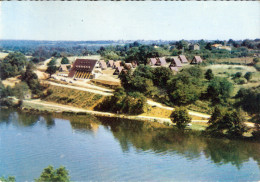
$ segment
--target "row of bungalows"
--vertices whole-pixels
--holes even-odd
[[[173,71],[178,72],[178,68],[182,67],[183,64],[187,64],[189,63],[186,57],[187,56],[181,55],[180,54],[177,58],[177,56],[172,58],[172,60],[169,66],[169,68]],[[194,57],[191,62],[190,64],[197,64],[202,63],[202,60],[200,56],[194,56]]]
[[[166,59],[163,57],[159,57],[161,58],[151,58],[148,60],[148,64],[151,66],[167,66]]]
[[[130,62],[132,63],[124,63],[124,66],[121,60],[117,61],[109,60],[107,63],[107,67],[112,67],[110,68],[115,69],[114,73],[112,74],[117,75],[118,75],[124,70],[129,70],[136,67],[137,66],[137,62],[135,61]]]

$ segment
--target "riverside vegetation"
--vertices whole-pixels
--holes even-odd
[[[233,59],[237,57],[248,56],[252,56],[258,53],[258,40],[253,41],[245,40],[242,42],[237,42],[230,39],[228,43],[233,44],[234,48],[231,52],[224,50],[211,50],[211,44],[224,42],[206,42],[202,40],[198,42],[202,50],[196,51],[189,50],[187,41],[182,40],[172,43],[158,45],[158,49],[153,45],[143,45],[137,42],[131,43],[124,46],[113,46],[101,47],[96,50],[92,50],[92,54],[99,53],[105,60],[112,59],[122,59],[126,62],[136,60],[139,65],[132,73],[131,70],[123,72],[119,75],[122,87],[115,90],[114,95],[104,99],[98,96],[79,94],[77,96],[87,97],[85,104],[82,103],[81,107],[87,108],[91,107],[88,99],[97,100],[98,105],[94,106],[98,110],[129,114],[141,114],[147,110],[146,98],[150,98],[170,106],[176,107],[180,107],[184,110],[187,108],[212,114],[209,124],[208,130],[211,133],[220,133],[226,135],[242,135],[246,130],[243,123],[246,119],[259,124],[259,100],[260,96],[259,75],[259,71],[251,72],[243,72],[239,69],[234,73],[230,74],[227,69],[224,74],[216,73],[214,68],[215,63],[228,64],[226,61],[216,62],[222,59]],[[57,48],[52,54],[47,48],[44,53],[35,48],[30,61],[21,53],[15,52],[10,54],[1,61],[0,67],[2,80],[11,77],[21,75],[20,78],[22,82],[13,88],[4,86],[0,83],[1,90],[0,92],[2,105],[12,105],[11,101],[5,98],[9,96],[14,96],[22,100],[28,94],[32,94],[37,98],[44,98],[47,100],[57,101],[71,105],[78,105],[79,103],[73,98],[65,96],[58,96],[63,90],[58,90],[48,86],[40,84],[37,76],[33,71],[35,68],[34,64],[50,56],[54,57],[48,64],[47,72],[51,75],[57,71],[55,58],[63,57],[62,63],[67,63],[67,54],[59,52]],[[162,67],[154,68],[146,65],[148,58],[152,57],[167,56],[175,56],[180,54],[182,50],[185,50],[185,54],[189,59],[195,55],[201,55],[206,61],[200,65],[184,67],[176,76],[167,68]],[[259,68],[259,58],[252,58],[251,67]],[[239,64],[248,68],[247,64],[229,62],[230,66]],[[186,126],[189,120],[184,119],[184,126]],[[252,133],[256,136],[259,131]],[[212,68],[207,69],[208,66],[212,66]],[[213,116],[220,115],[214,119]],[[223,122],[226,126],[222,126]]]

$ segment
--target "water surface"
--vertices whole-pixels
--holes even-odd
[[[96,118],[92,116],[84,116],[40,115],[23,113],[12,110],[0,110],[0,176],[4,175],[6,176],[11,175],[16,176],[17,181],[30,181],[38,177],[43,169],[49,165],[56,167],[63,165],[68,169],[72,180],[77,181],[163,181],[253,181],[260,180],[260,144],[256,142],[242,141],[222,139],[214,139],[204,138],[193,132],[185,133],[177,132],[171,129],[165,129],[159,128],[149,122],[123,120],[107,118]]]

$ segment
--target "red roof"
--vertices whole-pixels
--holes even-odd
[[[73,77],[76,71],[92,72],[97,62],[97,60],[89,59],[76,59],[74,63],[73,64],[72,70],[71,68],[69,75],[67,76],[69,77]]]
[[[179,55],[179,58],[182,63],[188,63],[188,61],[185,55]]]

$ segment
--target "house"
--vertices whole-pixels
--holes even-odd
[[[172,67],[182,67],[182,65],[180,59],[177,57],[173,57],[173,59],[169,67],[171,68]]]
[[[189,44],[189,49],[192,50],[200,50],[200,48],[199,44],[191,44],[190,46]]]
[[[113,74],[114,75],[118,75],[123,71],[124,67],[123,66],[119,66],[118,68],[117,66]]]
[[[155,58],[151,58],[148,60],[148,64],[151,66],[155,66],[157,62],[157,59]]]
[[[112,67],[113,69],[117,69],[116,68],[121,66],[121,61],[115,61]]]
[[[188,61],[185,55],[179,55],[178,58],[180,59],[181,63],[186,64],[188,63]]]
[[[194,56],[194,58],[192,60],[190,64],[198,64],[203,62],[203,61],[200,56]]]
[[[125,63],[124,67],[128,70],[130,70],[132,68],[132,64],[130,63]]]
[[[158,57],[156,65],[159,66],[165,66],[167,64],[165,58],[163,57],[159,58]]]
[[[68,77],[75,78],[86,79],[90,79],[95,78],[95,73],[94,69],[98,67],[99,67],[98,62],[97,60],[91,59],[76,59],[74,63],[73,62],[73,66],[70,71]]]
[[[132,61],[131,63],[133,68],[136,68],[137,66],[137,61]]]
[[[71,67],[71,65],[69,64],[61,64],[59,68],[58,67],[59,72],[68,72]]]
[[[109,60],[107,63],[107,67],[113,67],[114,63],[114,61],[113,60]]]
[[[107,66],[104,60],[100,60],[99,63],[100,68],[103,70],[107,69]]]

